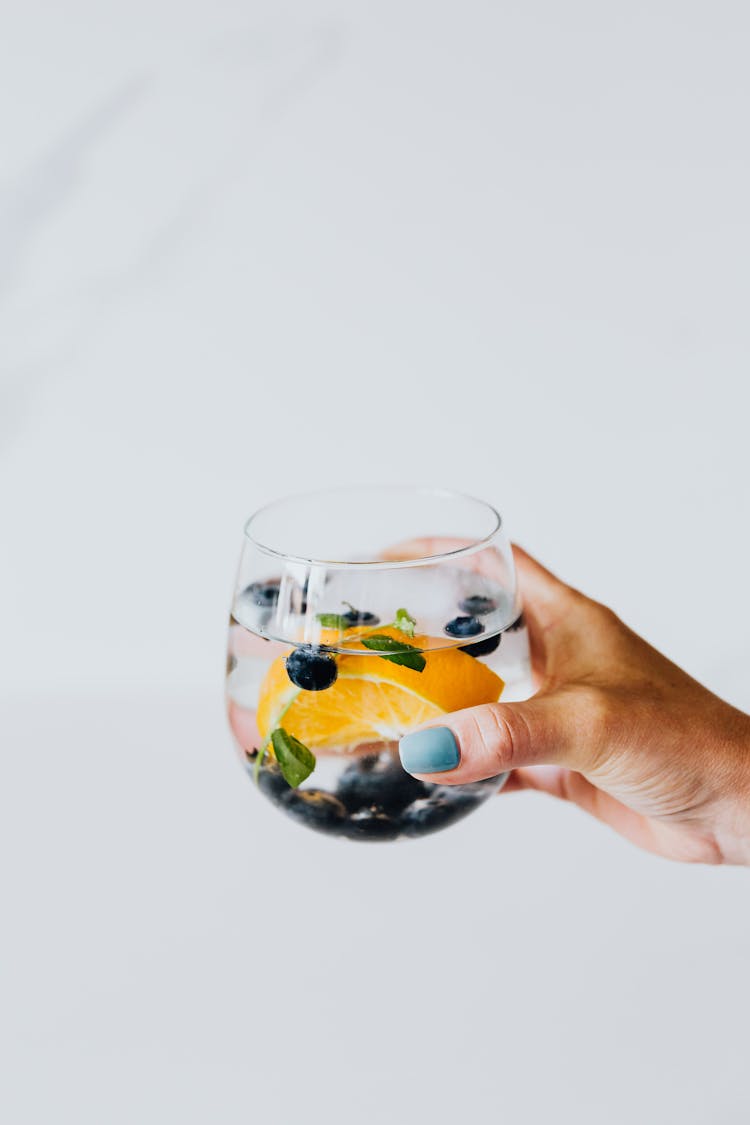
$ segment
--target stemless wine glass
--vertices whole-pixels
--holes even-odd
[[[428,785],[408,775],[399,764],[398,739],[406,732],[445,713],[478,704],[527,698],[531,693],[528,638],[517,593],[512,553],[495,508],[475,499],[442,489],[376,486],[338,488],[280,500],[258,511],[247,523],[230,619],[227,671],[228,718],[243,759],[260,792],[288,816],[313,829],[353,840],[389,840],[418,837],[456,823],[500,788],[505,775],[463,786]]]

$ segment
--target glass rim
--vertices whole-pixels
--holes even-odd
[[[502,529],[502,517],[493,505],[470,494],[451,489],[434,486],[410,485],[345,485],[286,495],[261,506],[246,521],[243,529],[245,538],[258,550],[269,556],[300,565],[341,569],[399,569],[440,563],[446,560],[469,556],[487,547]],[[388,491],[400,494],[412,493],[471,503],[480,507],[494,519],[494,526],[487,534],[464,546],[442,552],[401,560],[365,560],[325,559],[287,553],[257,539],[252,532],[252,525],[260,517],[273,509],[291,501],[312,500],[317,497],[356,492],[365,492]]]

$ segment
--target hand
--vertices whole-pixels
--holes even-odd
[[[408,735],[400,742],[403,767],[424,780],[442,784],[464,784],[512,770],[503,791],[535,789],[576,803],[636,844],[665,857],[692,862],[750,864],[750,717],[719,699],[631,631],[610,610],[561,582],[517,546],[514,553],[531,643],[532,665],[540,690],[526,703],[492,704],[459,711],[426,727],[447,727],[457,742],[459,760],[456,768],[434,773],[420,773],[419,742]]]

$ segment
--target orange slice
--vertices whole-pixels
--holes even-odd
[[[281,726],[311,749],[333,752],[350,750],[365,743],[396,740],[409,729],[450,711],[495,701],[500,697],[505,682],[488,667],[457,648],[444,648],[424,652],[426,663],[422,673],[380,658],[355,641],[351,654],[337,655],[338,677],[332,687],[318,693],[299,689],[289,681],[282,656],[271,664],[261,687],[257,715],[258,730],[262,740],[267,743],[273,730]],[[418,636],[411,640],[391,627],[378,627],[368,632],[388,636],[423,649],[429,649],[430,637]],[[334,638],[321,637],[321,643],[341,642],[338,632]]]

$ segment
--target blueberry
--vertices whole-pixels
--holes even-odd
[[[461,650],[469,655],[476,657],[487,655],[495,651],[499,647],[501,640],[501,634],[497,634],[467,645],[459,646]]]
[[[290,793],[290,787],[284,778],[278,765],[271,759],[267,758],[258,773],[257,786],[263,794],[276,805]],[[257,751],[249,763],[250,776],[255,777],[255,763],[257,756]]]
[[[277,578],[251,583],[243,592],[243,596],[259,607],[266,608],[272,608],[278,604],[280,593],[281,579]],[[290,607],[293,613],[302,614],[306,612],[307,602],[308,580],[302,585],[296,584],[292,586],[290,596]]]
[[[525,618],[522,611],[518,618],[508,627],[507,632],[514,632],[519,630],[524,627],[526,623]]]
[[[306,790],[290,789],[287,785],[287,795],[283,797],[280,803],[284,811],[308,827],[321,832],[339,835],[345,822],[346,810],[343,804],[333,795],[322,790],[310,789]]]
[[[459,616],[445,624],[444,631],[449,635],[455,637],[469,637],[476,636],[484,632],[484,626],[475,616]]]
[[[404,812],[401,821],[401,830],[407,836],[416,837],[440,830],[454,824],[478,807],[484,798],[475,794],[443,789],[427,798],[417,801]]]
[[[307,645],[297,648],[287,658],[285,664],[289,678],[294,685],[306,691],[320,691],[331,687],[336,680],[338,672],[336,662],[333,656],[319,648]]]
[[[252,583],[244,590],[243,595],[251,599],[254,604],[263,607],[271,607],[276,605],[279,599],[280,579],[274,579],[263,582],[256,582]]]
[[[373,804],[370,808],[361,809],[351,815],[345,823],[343,833],[347,838],[372,841],[377,840],[385,841],[394,839],[399,835],[401,830],[399,821],[391,818],[383,809]]]
[[[425,784],[404,771],[398,759],[388,753],[381,756],[371,755],[361,758],[350,765],[341,777],[335,793],[351,812],[376,804],[388,814],[397,814],[414,801],[424,796],[428,791]]]
[[[464,599],[459,603],[459,607],[464,613],[475,616],[481,616],[486,615],[494,611],[497,607],[496,601],[489,597],[478,595],[473,595]]]
[[[347,623],[347,627],[364,626],[374,626],[380,623],[380,618],[371,612],[358,610],[352,607],[349,611],[342,615]]]
[[[480,635],[485,631],[485,626],[474,616],[459,616],[446,624],[444,631],[451,636],[460,637],[468,637]],[[461,650],[472,656],[477,657],[490,654],[496,650],[500,643],[500,635],[495,635],[471,644],[459,646]]]

